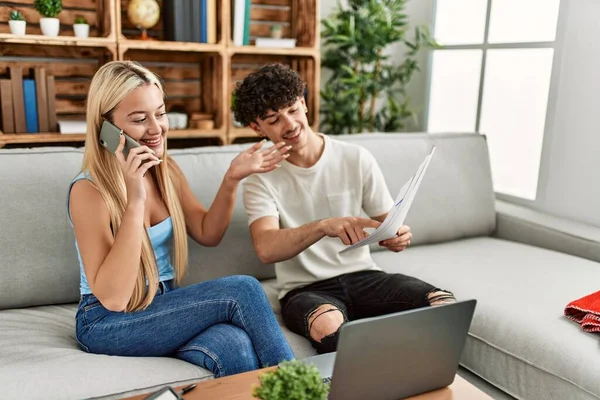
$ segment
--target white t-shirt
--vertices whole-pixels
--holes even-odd
[[[391,209],[393,202],[381,171],[373,155],[362,146],[333,139],[323,134],[325,141],[323,153],[317,163],[309,168],[298,167],[286,161],[282,162],[280,168],[265,174],[254,174],[247,178],[243,185],[243,197],[250,224],[262,217],[271,216],[278,218],[281,229],[295,228],[314,221],[332,217],[341,217],[360,216],[362,211],[371,217],[383,215]],[[371,257],[368,245],[342,254],[338,252],[346,247],[339,238],[325,237],[291,259],[275,264],[280,299],[290,290],[318,281],[344,274],[365,270],[380,270]]]

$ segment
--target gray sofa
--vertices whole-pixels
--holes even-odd
[[[495,201],[485,137],[474,134],[429,135],[419,134],[373,134],[343,137],[366,147],[378,158],[393,197],[425,156],[430,142],[438,147],[406,222],[412,227],[414,245],[402,253],[374,251],[374,258],[386,271],[410,274],[453,291],[459,299],[477,298],[478,304],[462,360],[463,367],[518,399],[600,399],[600,336],[583,332],[579,326],[561,315],[566,303],[600,289],[600,229],[549,216],[522,207]],[[65,214],[66,188],[80,166],[83,150],[70,148],[0,149],[0,382],[2,398],[43,399],[117,398],[167,385],[212,378],[208,371],[179,360],[167,358],[130,358],[87,354],[76,347],[74,319],[78,298],[78,270],[72,233]],[[261,279],[281,323],[271,267],[260,264],[251,245],[244,209],[239,195],[234,217],[223,243],[218,248],[203,248],[191,243],[190,271],[186,284],[230,274],[249,274]],[[202,202],[209,205],[231,158],[246,145],[171,151]],[[307,341],[283,328],[298,358],[315,354]]]

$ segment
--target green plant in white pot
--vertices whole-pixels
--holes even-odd
[[[260,385],[254,387],[253,392],[253,397],[262,400],[326,400],[329,390],[329,385],[324,383],[317,368],[316,367],[297,360],[282,362],[276,369],[262,374],[259,376]]]
[[[10,11],[9,20],[9,25],[12,34],[23,36],[26,32],[26,22],[21,12],[17,10]]]
[[[34,7],[42,17],[40,19],[40,27],[43,35],[48,36],[58,36],[60,29],[60,21],[57,17],[62,10],[62,0],[34,0]]]
[[[84,16],[78,15],[75,20],[73,27],[75,36],[79,38],[87,38],[89,35],[89,25],[86,20]]]

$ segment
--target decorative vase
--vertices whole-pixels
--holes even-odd
[[[89,24],[74,24],[73,26],[74,32],[76,37],[81,38],[87,38],[89,35]]]
[[[57,18],[40,18],[40,24],[41,30],[43,35],[53,37],[58,36],[60,28],[60,20]]]
[[[11,33],[17,35],[21,36],[25,35],[26,31],[26,21],[22,20],[9,20],[9,24]]]

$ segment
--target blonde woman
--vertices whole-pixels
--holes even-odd
[[[207,211],[195,197],[180,169],[167,154],[166,140],[169,127],[166,115],[162,85],[156,75],[134,62],[116,61],[103,65],[92,79],[87,101],[87,134],[82,171],[73,181],[70,187],[67,205],[70,220],[74,230],[81,274],[80,285],[81,299],[76,317],[76,337],[83,350],[93,353],[126,356],[167,356],[179,358],[210,370],[218,377],[255,369],[293,358],[293,354],[278,325],[262,288],[255,278],[244,276],[231,276],[184,287],[177,284],[185,273],[188,258],[187,234],[204,246],[215,246],[219,244],[231,219],[238,183],[247,176],[272,170],[284,159],[289,148],[280,143],[264,150],[259,143],[238,155],[232,161],[212,205]],[[124,135],[114,155],[99,144],[99,131],[105,118],[142,145],[124,156]]]

